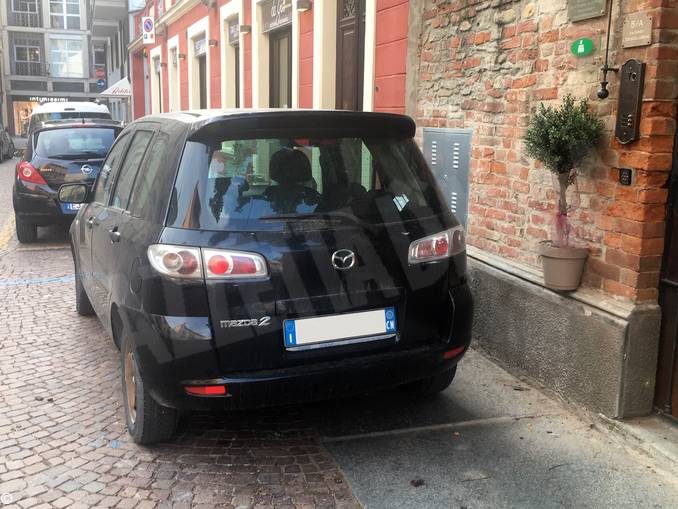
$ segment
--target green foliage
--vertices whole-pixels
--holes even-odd
[[[530,119],[524,138],[527,154],[540,161],[550,170],[558,174],[567,174],[585,158],[591,148],[596,145],[602,135],[603,125],[601,120],[588,111],[588,101],[582,98],[578,103],[569,93],[559,108],[547,107],[542,103],[537,111]]]

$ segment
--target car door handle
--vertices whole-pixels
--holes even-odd
[[[86,222],[89,229],[90,227],[90,229],[97,224],[96,220],[95,220],[94,216],[91,216]]]
[[[120,240],[121,235],[119,231],[117,226],[110,230],[109,231],[109,236],[111,243],[111,244],[119,242]]]

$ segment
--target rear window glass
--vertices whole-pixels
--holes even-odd
[[[369,223],[386,223],[439,215],[443,209],[438,189],[417,145],[410,139],[327,138],[313,139],[300,137],[287,139],[271,138],[261,139],[188,141],[185,147],[168,214],[168,225],[181,228],[204,229],[256,229],[270,222],[305,217],[343,217]]]
[[[114,128],[100,128],[78,127],[74,128],[47,130],[37,133],[35,142],[35,154],[41,157],[61,159],[94,158],[104,158],[115,139],[117,132]]]

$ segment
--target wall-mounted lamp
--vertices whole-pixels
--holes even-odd
[[[247,34],[251,33],[251,25],[246,25],[242,24],[244,25],[240,25],[239,29],[240,33]]]
[[[209,39],[208,44],[209,47],[214,47],[218,46],[218,40],[214,39]]]
[[[186,54],[180,53],[178,55],[179,60],[185,60],[186,58]]]
[[[308,11],[312,9],[312,4],[311,0],[297,0],[297,11],[300,12],[304,12]]]
[[[148,57],[148,52],[144,49],[142,52],[143,57]]]

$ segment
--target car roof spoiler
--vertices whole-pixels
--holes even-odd
[[[82,117],[80,118],[57,119],[47,120],[40,122],[39,127],[35,131],[41,130],[54,127],[65,126],[75,126],[84,124],[98,126],[109,127],[107,126],[116,127],[123,127],[123,123],[120,121],[110,119],[94,118]]]

